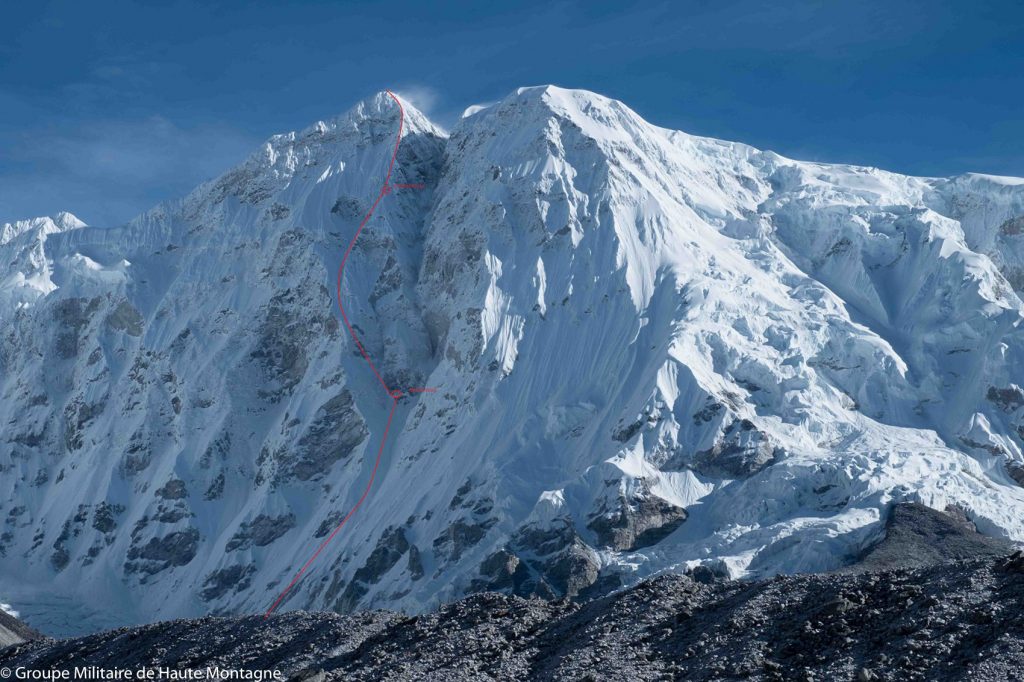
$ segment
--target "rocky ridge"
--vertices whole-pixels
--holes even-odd
[[[581,604],[570,601],[554,602],[490,593],[474,596],[419,617],[381,611],[350,615],[296,612],[271,617],[206,618],[116,630],[74,640],[31,642],[0,650],[0,665],[64,670],[87,664],[119,669],[164,666],[195,670],[216,666],[229,669],[278,670],[292,680],[478,680],[501,679],[587,680],[727,680],[1005,680],[1018,678],[1024,670],[1024,559],[1019,553],[1000,560],[987,559],[855,575],[780,576],[767,582],[704,582],[680,575],[657,577],[621,593]]]

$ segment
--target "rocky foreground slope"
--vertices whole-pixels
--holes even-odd
[[[1009,680],[1024,677],[1024,554],[1006,554],[1006,545],[977,535],[959,514],[946,515],[918,505],[900,505],[887,521],[887,536],[844,573],[778,577],[760,582],[724,581],[706,570],[655,578],[619,593],[585,602],[532,600],[492,593],[477,595],[419,616],[377,611],[353,615],[295,612],[271,617],[205,618],[122,629],[73,640],[31,642],[0,651],[0,665],[44,669],[92,665],[118,669],[163,666],[200,669],[214,667],[280,671],[294,680],[470,680],[474,679],[637,680],[797,679],[804,680]],[[949,561],[965,554],[976,558]]]
[[[15,644],[26,641],[34,640],[44,638],[41,634],[20,621],[16,618],[0,609],[0,649]]]
[[[94,665],[120,669],[159,666],[202,669],[211,666],[280,671],[293,679],[384,680],[560,679],[565,680],[763,679],[844,680],[1009,680],[1024,677],[1024,559],[1018,554],[1002,560],[980,560],[879,573],[787,576],[763,582],[701,582],[686,576],[661,576],[618,594],[587,603],[551,602],[490,593],[474,596],[429,614],[410,616],[378,611],[354,615],[296,612],[271,617],[215,618],[177,621],[114,631],[69,641],[24,643],[0,652],[0,664],[45,669]]]
[[[881,532],[890,505],[912,500],[940,510],[953,504],[987,535],[1024,541],[1024,180],[980,175],[917,179],[872,168],[801,162],[743,145],[658,128],[618,102],[580,90],[522,88],[444,132],[408,104],[392,182],[337,280],[341,256],[382,185],[399,130],[399,111],[390,96],[372,96],[341,117],[271,139],[241,166],[121,227],[89,227],[67,215],[0,227],[0,595],[36,626],[61,635],[165,618],[264,610],[366,488],[391,403],[336,315],[339,296],[388,386],[438,389],[400,399],[372,494],[281,607],[285,609],[424,611],[480,590],[558,598],[632,585],[646,576],[695,568],[741,577],[836,569],[857,557]]]

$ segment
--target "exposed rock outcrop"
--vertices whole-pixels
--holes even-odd
[[[613,508],[603,507],[590,517],[587,527],[595,533],[599,545],[620,551],[630,551],[655,544],[679,527],[687,519],[687,512],[652,493],[648,487],[644,486],[629,496],[620,491]]]

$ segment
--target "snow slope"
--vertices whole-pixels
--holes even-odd
[[[520,89],[497,104],[470,109],[449,136],[409,105],[393,183],[425,183],[426,190],[397,190],[384,198],[348,260],[341,289],[346,310],[389,386],[436,386],[439,391],[401,399],[372,495],[282,607],[352,609],[380,606],[416,610],[483,588],[546,596],[592,592],[702,563],[735,576],[828,569],[845,564],[881,532],[885,508],[898,501],[960,507],[984,533],[1024,542],[1024,401],[1019,287],[1024,286],[1024,180],[978,175],[939,179],[905,177],[871,168],[798,162],[750,147],[657,128],[615,100],[549,86]],[[335,279],[342,253],[382,183],[398,123],[396,106],[381,93],[334,120],[272,139],[239,168],[119,228],[88,228],[67,216],[5,226],[0,233],[0,415],[7,427],[0,439],[0,590],[34,625],[54,632],[212,612],[264,610],[364,489],[391,403],[336,316]]]

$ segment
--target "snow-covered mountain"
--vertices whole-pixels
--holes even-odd
[[[870,168],[798,162],[749,147],[653,127],[621,103],[587,92],[541,87],[520,89],[499,103],[472,111],[448,135],[409,105],[391,183],[425,185],[386,193],[353,248],[340,286],[345,310],[388,386],[438,389],[400,398],[370,497],[288,596],[282,609],[424,608],[482,588],[551,596],[611,589],[657,572],[703,564],[736,577],[825,569],[846,564],[880,533],[887,506],[904,500],[960,509],[986,534],[1024,542],[1024,304],[1024,180],[979,175],[937,179],[907,177]],[[120,228],[87,227],[68,214],[0,227],[0,594],[34,624],[53,633],[205,613],[263,611],[364,492],[392,403],[337,316],[336,279],[341,257],[384,182],[400,120],[397,105],[383,92],[336,119],[271,139],[241,166]]]

